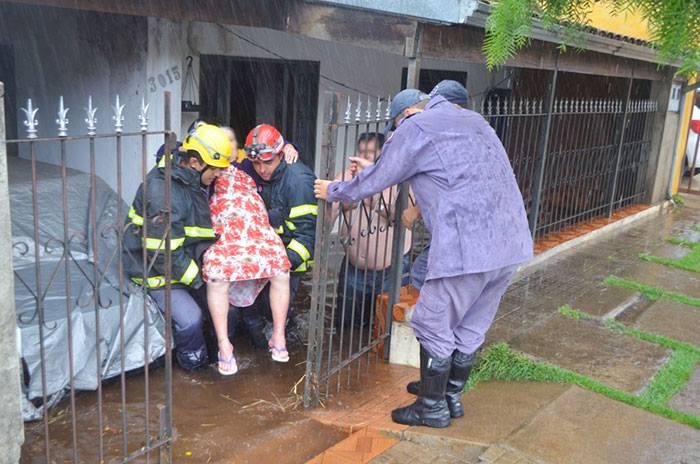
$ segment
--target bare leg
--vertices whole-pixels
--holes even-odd
[[[282,349],[286,349],[286,341],[285,332],[286,320],[289,307],[290,289],[290,277],[288,272],[274,277],[270,279],[270,286],[269,293],[273,324],[273,331],[270,341],[272,346]]]
[[[208,304],[217,338],[220,358],[227,360],[231,358],[233,354],[233,346],[228,337],[228,318],[229,304],[228,293],[230,282],[207,282],[207,294]]]

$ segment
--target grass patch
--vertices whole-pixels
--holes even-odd
[[[700,224],[697,224],[692,227],[692,230],[696,232],[700,232]]]
[[[700,361],[700,348],[692,344],[676,340],[665,336],[628,327],[613,319],[601,321],[586,313],[572,309],[569,305],[559,308],[559,313],[577,320],[589,320],[600,322],[610,330],[673,350],[672,356],[656,374],[647,388],[640,397],[654,404],[666,404],[675,394],[679,392],[690,379],[696,366]]]
[[[682,196],[678,194],[673,194],[671,200],[675,207],[682,207],[685,205],[685,201]]]
[[[610,276],[603,281],[605,285],[620,287],[635,290],[652,300],[666,299],[678,302],[684,304],[700,308],[700,298],[693,297],[680,293],[668,291],[659,287],[655,287],[639,283],[634,281],[613,276]]]
[[[578,386],[632,406],[637,407],[669,419],[692,427],[700,430],[700,417],[674,410],[656,401],[662,394],[657,394],[653,397],[648,397],[644,395],[637,396],[605,385],[593,379],[547,363],[532,360],[513,350],[506,343],[499,343],[490,346],[483,354],[471,377],[467,386],[467,390],[472,388],[480,382],[489,380],[512,381],[532,381],[569,384]]]
[[[683,270],[694,272],[700,272],[700,243],[686,240],[676,237],[672,237],[666,240],[671,244],[682,246],[691,250],[684,256],[680,258],[668,258],[651,255],[644,253],[639,256],[641,260],[661,264]]]

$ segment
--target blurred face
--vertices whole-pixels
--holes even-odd
[[[210,166],[199,162],[197,159],[191,158],[189,160],[189,167],[201,173],[200,177],[200,181],[202,185],[207,186],[211,185],[214,181],[217,178],[221,175],[224,169]]]
[[[363,141],[359,142],[357,150],[357,156],[369,161],[375,162],[379,154],[379,150],[376,139],[371,139],[368,141]]]
[[[264,181],[269,181],[271,178],[274,172],[280,164],[282,159],[283,154],[281,153],[271,159],[266,161],[263,161],[259,159],[251,160],[255,171]]]
[[[227,127],[222,129],[227,133],[230,143],[231,143],[232,151],[231,153],[235,156],[236,153],[238,149],[238,144],[237,139],[233,130],[232,129]]]

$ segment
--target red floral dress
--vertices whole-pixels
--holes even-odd
[[[230,281],[229,298],[232,305],[241,307],[250,306],[270,278],[290,271],[290,265],[283,242],[269,223],[267,211],[263,201],[257,192],[255,183],[247,174],[232,165],[216,181],[210,203],[211,217],[214,229],[220,237],[218,241],[207,249],[203,258],[203,276],[205,281]]]

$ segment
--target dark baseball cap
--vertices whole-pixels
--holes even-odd
[[[396,94],[391,102],[389,116],[390,120],[384,132],[386,134],[394,128],[394,119],[404,111],[422,101],[426,100],[430,97],[419,90],[410,88],[412,89],[405,89]]]
[[[459,82],[452,80],[443,80],[434,87],[430,93],[431,98],[437,95],[441,96],[451,103],[462,106],[467,106],[469,98],[467,89]]]

